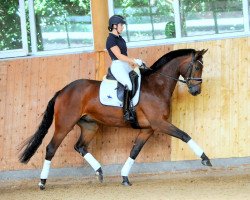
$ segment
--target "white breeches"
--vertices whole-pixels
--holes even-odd
[[[125,86],[126,84],[128,88],[130,90],[132,90],[132,84],[129,76],[129,72],[133,70],[130,65],[126,62],[118,60],[113,60],[111,66],[111,72],[113,75],[117,80],[119,82]]]

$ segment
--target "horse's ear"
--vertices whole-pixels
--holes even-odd
[[[202,49],[201,51],[196,51],[195,55],[195,59],[198,59],[205,54],[208,50],[209,49],[204,50],[206,49]]]
[[[204,49],[200,51],[201,54],[199,55],[204,55],[208,50],[207,48],[206,50]]]

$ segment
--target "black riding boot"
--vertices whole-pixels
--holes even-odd
[[[134,116],[130,110],[131,93],[131,91],[126,88],[124,89],[124,93],[123,108],[124,120],[130,122],[135,120]]]

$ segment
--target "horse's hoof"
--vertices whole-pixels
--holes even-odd
[[[123,176],[123,180],[122,185],[127,186],[132,186],[132,185],[129,181],[127,176]]]
[[[42,184],[40,181],[38,185],[40,189],[40,190],[44,190],[45,188],[45,184]]]
[[[123,180],[122,185],[125,186],[131,186],[133,185],[129,182],[124,182]]]
[[[97,175],[98,179],[100,182],[101,184],[103,181],[103,173],[101,168],[99,168],[96,172],[96,177]]]
[[[103,183],[103,174],[101,174],[97,172],[96,175],[100,183]]]
[[[204,159],[200,162],[204,165],[207,166],[212,167],[212,165],[209,159]]]

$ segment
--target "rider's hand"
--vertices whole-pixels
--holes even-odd
[[[143,65],[143,61],[140,59],[134,59],[134,63],[138,65],[139,67]]]

